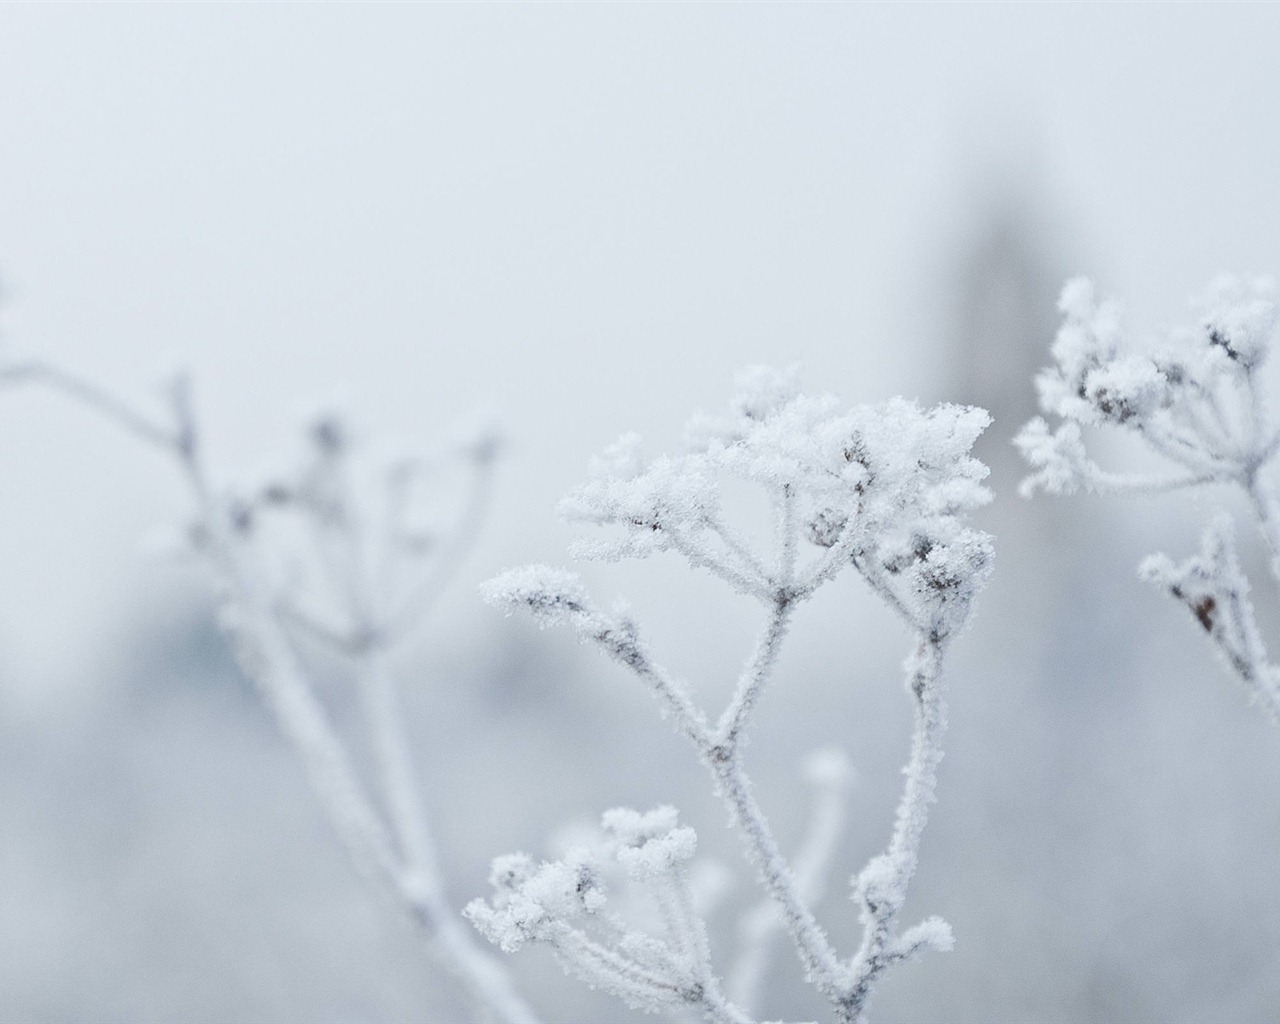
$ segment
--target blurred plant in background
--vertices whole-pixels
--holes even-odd
[[[348,428],[340,417],[325,414],[310,425],[301,467],[248,490],[226,490],[215,483],[205,465],[204,448],[186,377],[175,377],[168,389],[170,421],[154,420],[90,382],[45,363],[30,362],[0,369],[2,383],[41,383],[83,403],[174,459],[188,483],[197,510],[184,542],[208,564],[221,597],[220,617],[243,669],[273,713],[280,730],[302,762],[311,786],[356,868],[410,915],[442,969],[460,982],[479,1017],[517,1023],[535,1020],[502,967],[476,945],[448,902],[435,841],[428,824],[389,661],[426,616],[479,527],[497,442],[489,430],[455,445],[438,460],[399,459],[372,472],[354,461]],[[352,748],[357,739],[340,735],[326,710],[301,650],[311,642],[344,660],[363,712],[364,739],[373,757],[373,779],[362,779]],[[440,496],[421,492],[438,488],[451,463],[466,476],[467,496],[451,523],[421,517]]]
[[[1215,484],[1238,488],[1245,496],[1251,516],[1270,551],[1272,577],[1280,584],[1280,507],[1263,474],[1280,448],[1280,429],[1270,415],[1261,374],[1273,344],[1277,321],[1273,281],[1222,277],[1198,303],[1197,321],[1158,340],[1137,341],[1122,333],[1118,303],[1095,301],[1093,286],[1083,278],[1067,283],[1058,306],[1066,319],[1051,350],[1057,364],[1038,377],[1041,407],[1063,421],[1054,431],[1043,418],[1033,419],[1018,436],[1016,443],[1036,471],[1023,482],[1022,492],[1125,494],[1174,492]],[[1201,553],[1177,565],[1162,553],[1143,561],[1140,574],[1186,605],[1254,701],[1280,722],[1280,670],[1270,662],[1249,595],[1250,583],[1241,569],[1230,517],[1221,511],[1206,530]],[[1106,472],[1088,455],[1080,428],[1116,428],[1140,439],[1150,451],[1179,468],[1173,475]]]

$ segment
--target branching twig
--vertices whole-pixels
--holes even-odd
[[[1119,335],[1115,303],[1096,304],[1088,281],[1069,282],[1059,303],[1065,320],[1052,349],[1057,364],[1039,377],[1042,410],[1063,420],[1054,433],[1042,418],[1031,421],[1016,441],[1035,471],[1021,486],[1025,496],[1037,489],[1068,494],[1078,490],[1109,494],[1157,493],[1214,483],[1241,488],[1270,553],[1272,579],[1280,584],[1280,508],[1261,475],[1280,449],[1280,432],[1269,421],[1258,375],[1274,339],[1277,317],[1270,283],[1222,279],[1215,285],[1197,326],[1175,332],[1165,341],[1139,347]],[[1177,566],[1162,554],[1146,560],[1141,572],[1189,608],[1231,669],[1255,700],[1280,721],[1280,681],[1266,654],[1248,595],[1250,584],[1239,567],[1229,521],[1220,519],[1207,530],[1201,554]],[[1165,478],[1106,473],[1086,455],[1080,427],[1103,426],[1132,432],[1156,452],[1184,469],[1185,473]]]
[[[948,949],[951,932],[936,918],[898,935],[895,920],[917,862],[919,841],[934,792],[943,724],[940,672],[943,646],[967,617],[970,601],[990,571],[990,540],[965,526],[962,516],[988,498],[979,482],[986,471],[968,453],[987,418],[979,411],[946,406],[925,412],[905,402],[839,414],[832,399],[801,397],[788,376],[757,368],[746,373],[730,414],[723,422],[701,418],[689,432],[701,441],[684,456],[641,462],[638,437],[627,435],[599,462],[597,477],[561,505],[572,519],[622,527],[627,537],[616,544],[578,545],[576,551],[608,558],[673,550],[766,606],[765,627],[713,729],[685,686],[654,665],[633,624],[600,613],[574,574],[539,566],[509,571],[485,586],[486,597],[497,604],[528,609],[545,625],[562,620],[635,674],[654,694],[708,767],[781,924],[792,940],[806,977],[823,994],[837,1022],[861,1021],[872,984],[884,969],[928,948]],[[812,910],[818,865],[830,852],[807,845],[805,871],[798,876],[781,850],[742,761],[742,747],[761,696],[771,681],[792,614],[823,585],[850,564],[921,635],[910,678],[918,719],[905,791],[889,848],[858,877],[866,934],[861,951],[846,962],[837,954]],[[493,902],[473,901],[467,914],[490,939],[509,951],[530,940],[548,943],[571,971],[641,1007],[696,1006],[707,1020],[744,1020],[736,1009],[726,1016],[711,968],[702,925],[670,864],[655,855],[646,871],[631,876],[651,889],[664,913],[665,939],[627,931],[609,936],[630,964],[640,954],[644,971],[627,973],[612,958],[620,954],[587,945],[572,920],[599,910],[592,873],[573,857],[537,867],[518,855],[495,861]],[[763,485],[774,499],[775,545],[770,558],[751,551],[721,525],[719,492],[708,482],[732,474]],[[633,841],[691,853],[692,830],[677,829],[670,809],[644,816],[618,810],[605,816],[631,815]],[[823,550],[803,565],[802,538]]]
[[[416,791],[402,719],[385,661],[388,653],[385,619],[367,588],[368,539],[344,477],[329,481],[337,489],[326,500],[336,502],[342,515],[330,516],[333,508],[303,507],[315,532],[317,555],[348,621],[336,625],[304,610],[297,594],[275,584],[254,549],[254,502],[218,496],[204,467],[202,447],[186,379],[178,378],[171,388],[173,428],[160,427],[103,389],[62,370],[35,361],[0,371],[0,382],[38,382],[62,392],[175,457],[194,497],[199,528],[195,532],[224,592],[223,619],[233,638],[241,664],[271,709],[284,736],[300,758],[313,789],[354,864],[406,911],[428,942],[429,951],[460,984],[481,1016],[515,1024],[532,1024],[538,1019],[515,990],[506,969],[478,946],[447,903],[423,807]],[[353,660],[375,749],[382,809],[368,796],[341,738],[331,724],[295,649],[295,631],[316,639]],[[316,437],[330,463],[340,454],[336,434],[322,430]],[[268,490],[284,499],[299,489],[276,485]],[[343,550],[335,551],[330,540],[340,540]]]
[[[831,861],[842,838],[846,818],[845,799],[853,772],[844,754],[837,750],[821,750],[809,757],[807,773],[815,788],[807,834],[795,858],[793,872],[799,897],[806,905],[813,906],[822,898]],[[733,971],[729,988],[743,1005],[753,1005],[757,1002],[771,959],[773,940],[782,927],[782,919],[774,902],[766,898],[743,916],[740,927],[743,947]]]

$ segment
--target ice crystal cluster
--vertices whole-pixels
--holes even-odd
[[[576,542],[572,553],[579,558],[618,559],[674,550],[698,567],[712,571],[741,592],[765,599],[803,599],[853,559],[884,579],[892,577],[894,598],[919,622],[945,607],[960,616],[990,567],[989,538],[965,525],[965,514],[989,500],[985,467],[968,453],[990,419],[983,410],[946,404],[926,411],[905,399],[844,410],[833,395],[801,395],[796,371],[752,367],[737,377],[737,394],[725,415],[696,415],[687,426],[683,452],[646,459],[638,435],[626,434],[593,463],[591,480],[561,502],[560,512],[570,521],[622,528],[620,538]],[[731,476],[762,486],[778,506],[780,542],[773,562],[754,552],[728,525],[720,489]],[[527,574],[516,573],[493,582],[487,592],[500,601],[507,583],[517,595]],[[799,566],[801,539],[822,556]],[[567,595],[578,585],[561,580]]]
[[[644,814],[619,808],[603,815],[603,835],[597,844],[574,849],[562,860],[537,864],[523,853],[500,857],[494,863],[490,879],[497,893],[492,904],[477,899],[465,911],[482,933],[508,953],[533,940],[550,945],[566,969],[589,984],[619,993],[632,1007],[653,1012],[689,1004],[704,1008],[713,1019],[740,1020],[726,1001],[713,974],[705,925],[697,914],[688,868],[697,846],[694,830],[678,824],[674,808],[662,807]],[[661,938],[626,929],[607,913],[607,871],[617,864],[629,878],[653,894],[665,932]]]
[[[1058,306],[1065,319],[1051,350],[1056,363],[1038,378],[1041,408],[1060,421],[1055,429],[1039,417],[1025,426],[1015,441],[1035,472],[1023,482],[1022,493],[1154,493],[1220,483],[1242,489],[1252,515],[1272,554],[1272,574],[1280,582],[1280,510],[1263,474],[1280,447],[1280,435],[1267,407],[1260,378],[1276,333],[1277,313],[1272,280],[1221,277],[1195,305],[1195,321],[1151,340],[1135,341],[1122,330],[1118,303],[1097,301],[1091,283],[1081,278],[1067,283]],[[1186,606],[1255,700],[1280,718],[1280,673],[1269,662],[1248,595],[1250,584],[1240,568],[1229,518],[1223,513],[1206,530],[1201,554],[1179,565],[1161,554],[1144,561],[1141,574]],[[1174,468],[1163,475],[1125,474],[1104,470],[1087,453],[1082,428],[1111,428],[1137,437]]]
[[[926,949],[949,949],[951,930],[936,917],[900,932],[897,919],[912,875],[935,784],[945,718],[941,692],[942,656],[992,567],[991,539],[968,524],[967,515],[987,501],[986,470],[969,452],[989,420],[983,410],[946,404],[930,409],[899,399],[877,406],[843,407],[834,396],[801,394],[797,372],[754,367],[741,373],[728,411],[692,418],[680,453],[646,458],[639,437],[628,433],[593,463],[591,479],[562,502],[561,513],[572,521],[612,529],[610,538],[575,543],[577,557],[611,560],[672,552],[762,604],[766,622],[726,707],[712,718],[695,702],[691,688],[655,661],[634,620],[599,609],[576,574],[542,565],[508,571],[484,587],[488,601],[510,608],[526,608],[544,625],[564,623],[637,675],[692,744],[726,804],[772,908],[770,919],[790,936],[806,978],[818,988],[838,1021],[862,1021],[872,985],[883,970]],[[741,748],[761,693],[768,684],[792,614],[826,582],[850,567],[903,619],[913,636],[906,678],[917,716],[903,797],[889,844],[853,881],[852,890],[865,929],[860,949],[843,957],[831,946],[811,907],[830,839],[808,846],[803,873],[781,851],[750,784]],[[549,944],[568,971],[646,1010],[691,1009],[709,1020],[745,1021],[767,957],[761,954],[774,929],[749,924],[732,991],[726,995],[712,966],[705,927],[693,914],[684,868],[694,849],[694,834],[666,808],[646,815],[618,809],[605,816],[607,851],[663,909],[665,935],[659,939],[606,914],[596,861],[580,853],[538,865],[521,854],[495,861],[492,900],[472,902],[466,913],[487,937],[509,952],[530,941]],[[733,528],[725,497],[727,481],[744,481],[763,489],[772,503],[774,537],[762,546]],[[832,793],[839,771],[820,773]],[[844,764],[841,754],[819,762]]]

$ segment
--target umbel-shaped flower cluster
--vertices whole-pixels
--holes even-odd
[[[142,412],[89,381],[41,361],[0,365],[0,383],[36,383],[64,393],[173,459],[188,484],[196,511],[183,543],[206,559],[222,595],[221,616],[241,663],[297,755],[319,800],[355,866],[398,905],[418,929],[434,958],[484,1019],[523,1024],[537,1021],[503,967],[461,922],[447,897],[434,839],[418,787],[390,660],[423,621],[470,543],[485,501],[496,441],[489,431],[450,445],[436,460],[400,459],[369,472],[355,456],[347,428],[337,416],[325,415],[310,423],[302,463],[256,488],[228,490],[212,480],[187,378],[180,375],[166,391],[171,413],[164,420]],[[304,652],[325,651],[347,672],[359,699],[371,771],[364,771],[353,738],[331,718]],[[466,496],[454,516],[441,516],[427,499],[445,477],[465,481]]]
[[[964,621],[993,561],[989,537],[967,525],[967,514],[988,500],[984,468],[969,452],[989,420],[983,410],[946,405],[927,410],[905,400],[844,409],[832,395],[801,395],[795,371],[744,370],[727,414],[692,419],[681,454],[646,459],[637,436],[627,434],[593,464],[592,480],[562,502],[561,511],[570,520],[615,528],[614,538],[575,544],[576,556],[609,560],[672,551],[764,605],[767,620],[728,704],[713,722],[696,703],[688,686],[655,662],[635,622],[599,609],[576,574],[542,565],[509,571],[485,586],[490,602],[529,609],[543,625],[564,622],[642,679],[706,764],[809,979],[826,998],[837,1021],[861,1021],[872,984],[884,969],[927,948],[950,948],[950,929],[936,918],[899,933],[897,923],[933,794],[945,722],[940,673],[944,648]],[[808,903],[812,886],[802,886],[776,841],[746,774],[740,748],[796,608],[845,567],[853,567],[909,627],[915,638],[906,669],[917,720],[905,790],[889,845],[853,882],[865,932],[860,950],[846,958],[835,953]],[[693,852],[693,832],[675,827],[674,810],[646,815],[611,811],[605,822],[633,881],[650,887],[664,911],[667,939],[658,940],[611,923],[612,942],[586,939],[579,923],[602,909],[595,874],[574,858],[536,867],[524,856],[497,861],[493,904],[473,901],[467,913],[488,937],[507,950],[529,941],[549,942],[568,970],[646,1009],[685,1006],[712,1020],[750,1020],[749,1010],[727,1001],[712,970],[704,927],[688,917],[691,905],[675,866]],[[724,485],[735,480],[759,485],[772,500],[773,543],[760,546],[729,524]],[[762,965],[759,949],[745,949],[744,961]],[[764,941],[770,929],[747,929]]]
[[[697,914],[688,868],[697,846],[694,830],[678,825],[675,808],[662,807],[645,814],[626,809],[615,809],[603,815],[603,838],[594,845],[575,848],[562,860],[537,864],[523,853],[500,857],[494,863],[490,879],[497,893],[492,904],[476,899],[464,911],[484,935],[509,953],[530,941],[548,943],[566,969],[590,985],[620,993],[634,1008],[656,1012],[676,1006],[699,1006],[710,1019],[733,1021],[746,1019],[727,1002],[712,971],[706,928]],[[615,865],[653,896],[665,934],[659,939],[627,927],[606,912],[607,874]]]
[[[1042,410],[1063,420],[1054,431],[1039,417],[1025,426],[1015,441],[1035,471],[1021,485],[1025,497],[1040,489],[1052,493],[1154,493],[1218,483],[1240,487],[1272,554],[1272,573],[1280,581],[1280,512],[1262,474],[1280,447],[1280,434],[1268,413],[1260,377],[1277,330],[1277,312],[1271,280],[1222,277],[1197,304],[1195,323],[1139,343],[1122,333],[1118,303],[1095,301],[1093,286],[1082,278],[1067,283],[1059,304],[1065,319],[1051,350],[1056,363],[1038,378]],[[1187,606],[1256,701],[1280,718],[1280,674],[1268,661],[1248,596],[1249,584],[1239,566],[1230,521],[1224,514],[1206,531],[1202,554],[1178,566],[1161,554],[1144,562],[1141,574]],[[1103,470],[1086,452],[1081,427],[1112,427],[1136,436],[1177,469],[1164,475],[1119,474]]]
[[[1016,441],[1036,472],[1021,485],[1026,496],[1041,488],[1051,493],[1142,491],[1169,489],[1212,481],[1234,481],[1250,486],[1260,468],[1274,455],[1280,438],[1268,424],[1256,377],[1268,353],[1277,318],[1270,281],[1221,278],[1201,303],[1196,324],[1171,331],[1162,339],[1137,342],[1121,332],[1119,305],[1113,301],[1097,303],[1091,283],[1080,278],[1066,284],[1059,305],[1065,320],[1051,349],[1056,365],[1044,371],[1037,380],[1042,409],[1064,421],[1053,433],[1043,418],[1031,421]],[[1140,437],[1156,452],[1181,468],[1174,476],[1148,478],[1107,473],[1086,455],[1080,427],[1116,426]]]
[[[990,419],[982,409],[945,405],[926,411],[902,399],[844,410],[833,395],[806,396],[799,393],[797,373],[754,366],[737,376],[737,394],[725,416],[696,415],[688,425],[683,453],[646,460],[637,434],[625,435],[593,463],[593,479],[561,503],[561,513],[571,521],[623,527],[622,538],[576,543],[575,557],[613,559],[673,550],[723,578],[736,589],[770,602],[784,589],[789,600],[803,599],[852,560],[889,584],[895,599],[918,624],[941,613],[940,628],[956,615],[962,618],[975,585],[983,580],[991,558],[987,537],[963,526],[964,514],[990,499],[981,482],[987,471],[968,451]],[[774,560],[761,559],[727,524],[720,491],[725,478],[737,478],[761,485],[777,504],[779,540]],[[799,565],[799,539],[826,551],[803,567]]]

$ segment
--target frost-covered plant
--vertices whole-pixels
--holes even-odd
[[[1157,339],[1136,342],[1122,333],[1117,302],[1096,302],[1091,283],[1081,278],[1067,283],[1059,305],[1065,319],[1051,350],[1056,363],[1037,379],[1042,410],[1062,421],[1054,430],[1040,417],[1025,425],[1015,441],[1035,471],[1022,484],[1022,493],[1070,494],[1081,490],[1102,494],[1156,493],[1216,484],[1238,486],[1272,555],[1272,573],[1280,582],[1280,507],[1262,475],[1280,448],[1280,432],[1267,410],[1260,373],[1269,353],[1278,322],[1273,283],[1267,279],[1246,281],[1224,276],[1198,304],[1196,322]],[[1186,605],[1253,699],[1280,721],[1280,670],[1271,663],[1257,627],[1246,577],[1239,566],[1230,517],[1223,511],[1206,528],[1201,553],[1177,565],[1162,554],[1144,560],[1140,574]],[[1160,476],[1111,473],[1098,466],[1086,452],[1081,427],[1110,427],[1135,435],[1177,469]]]
[[[637,624],[623,611],[608,613],[597,607],[576,574],[538,565],[509,571],[485,586],[488,601],[527,609],[543,624],[564,623],[636,675],[650,690],[707,767],[809,980],[825,997],[837,1022],[862,1021],[873,984],[884,970],[927,949],[950,949],[951,929],[936,916],[901,931],[898,923],[934,791],[945,721],[941,672],[945,650],[965,620],[993,562],[989,537],[966,524],[967,514],[988,500],[984,467],[969,450],[990,419],[982,409],[945,405],[926,410],[904,400],[844,410],[832,395],[802,396],[795,373],[753,367],[740,375],[728,414],[693,418],[681,454],[646,459],[636,435],[626,435],[595,462],[591,481],[564,500],[560,511],[572,521],[621,529],[614,539],[576,544],[578,557],[612,560],[673,551],[764,605],[766,622],[727,705],[714,721],[698,706],[689,687],[654,660]],[[904,789],[890,843],[852,882],[864,930],[860,948],[850,956],[837,953],[813,913],[812,865],[799,875],[781,851],[747,774],[742,750],[759,698],[769,682],[793,615],[819,588],[848,566],[856,570],[913,631],[912,649],[905,666],[916,722]],[[705,928],[694,914],[684,871],[695,837],[665,808],[646,815],[620,809],[606,813],[604,848],[537,865],[522,854],[495,861],[493,899],[472,901],[465,913],[488,938],[507,951],[533,941],[549,945],[567,970],[647,1011],[691,1009],[714,1021],[750,1021],[750,1009],[728,1002],[712,969]],[[664,912],[661,938],[607,915],[597,865],[611,856],[623,864],[631,883],[649,891]],[[761,550],[727,522],[721,484],[735,478],[762,487],[772,501],[775,536],[770,550]],[[836,784],[842,772],[827,759],[826,785]],[[750,925],[743,928],[765,942],[771,929]]]
[[[409,915],[442,968],[458,980],[480,1019],[530,1023],[537,1019],[515,990],[503,965],[479,945],[448,902],[434,844],[417,787],[389,661],[425,615],[470,542],[486,499],[496,440],[488,430],[453,445],[436,460],[397,459],[364,480],[343,420],[327,414],[308,425],[306,453],[297,469],[237,491],[213,484],[186,379],[179,376],[168,390],[168,419],[143,414],[92,383],[38,361],[0,368],[0,381],[42,383],[95,409],[174,460],[187,481],[196,509],[182,542],[206,561],[220,589],[222,621],[233,641],[240,662],[302,762],[317,797],[356,867]],[[376,775],[371,785],[361,778],[349,745],[330,720],[299,648],[316,643],[347,662],[362,705]],[[469,479],[462,510],[451,522],[422,518],[424,491],[439,483],[432,476],[451,466]]]
[[[693,829],[678,825],[675,808],[661,807],[644,815],[624,808],[604,814],[601,841],[571,850],[564,859],[538,864],[522,853],[496,858],[489,880],[498,892],[491,904],[477,899],[465,911],[474,923],[506,952],[513,952],[529,941],[549,944],[565,968],[589,984],[622,994],[631,1006],[652,1012],[683,1005],[698,1007],[710,1021],[736,1022],[748,1019],[725,999],[712,969],[706,927],[697,913],[688,868],[697,844]],[[602,913],[606,904],[606,871],[613,863],[621,867],[629,879],[654,893],[666,935],[661,939],[626,929],[617,918]]]

